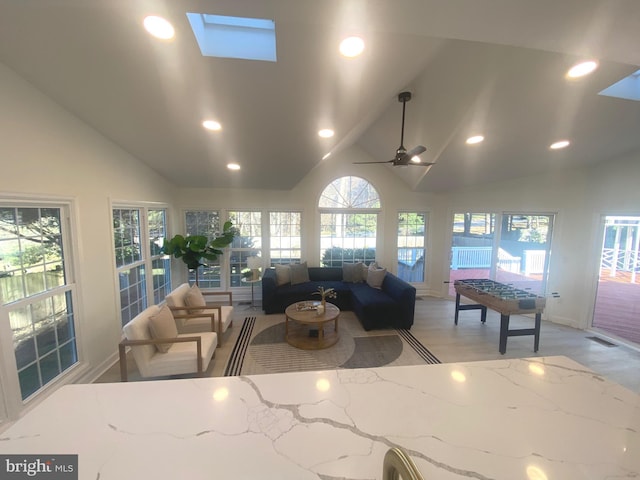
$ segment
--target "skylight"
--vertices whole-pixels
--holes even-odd
[[[266,19],[235,17],[196,13],[186,13],[203,56],[267,61],[276,62],[276,54],[275,21]]]
[[[639,70],[599,92],[600,95],[613,97],[631,100],[640,101],[640,70]]]

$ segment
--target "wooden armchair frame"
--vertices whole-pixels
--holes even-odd
[[[222,342],[222,306],[227,304],[222,302],[207,302],[204,307],[199,306],[195,307],[183,306],[185,307],[177,307],[169,306],[175,319],[183,319],[211,317],[211,331],[216,332],[218,336],[216,345],[221,346]],[[203,296],[228,296],[228,306],[233,306],[232,299],[232,292],[228,291],[201,291]],[[216,322],[215,312],[203,312],[202,310],[216,310],[218,316],[217,329]],[[229,327],[232,327],[233,319],[229,323]]]
[[[191,336],[189,337],[181,337],[161,339],[133,340],[123,339],[119,344],[119,353],[121,382],[127,382],[128,378],[126,354],[126,347],[129,346],[152,345],[172,343],[196,342],[197,368],[198,375],[202,375],[203,371],[202,354],[202,341],[200,336]]]

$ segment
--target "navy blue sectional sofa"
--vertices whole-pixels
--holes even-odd
[[[293,285],[289,283],[277,286],[275,268],[266,269],[262,279],[262,304],[266,314],[283,313],[287,306],[299,301],[312,300],[319,300],[319,295],[312,295],[319,287],[334,288],[337,293],[337,298],[328,300],[342,310],[353,310],[365,329],[369,330],[390,327],[410,329],[414,320],[416,288],[387,271],[380,289],[373,288],[365,282],[355,283],[343,281],[343,271],[341,267],[308,267],[310,281]]]

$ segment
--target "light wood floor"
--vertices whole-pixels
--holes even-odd
[[[640,393],[640,351],[623,345],[607,346],[590,339],[593,333],[542,321],[540,347],[537,353],[533,353],[533,336],[508,337],[506,355],[501,355],[498,351],[500,317],[498,313],[488,310],[486,325],[479,321],[479,311],[461,311],[457,327],[453,321],[455,306],[453,301],[428,297],[416,300],[416,314],[411,332],[444,363],[476,361],[510,358],[522,358],[561,355],[569,357],[608,379]],[[206,375],[221,376],[245,316],[263,315],[261,311],[247,310],[245,305],[239,305],[234,312],[234,326],[226,333],[223,346],[217,349],[215,359]],[[96,381],[101,382],[119,382],[119,367],[117,363]],[[521,316],[512,316],[510,328],[531,328],[534,320]],[[132,359],[128,362],[131,381],[139,379]]]

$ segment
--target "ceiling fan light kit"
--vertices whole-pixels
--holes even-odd
[[[408,151],[404,146],[404,134],[405,116],[406,104],[412,97],[411,92],[406,91],[400,93],[397,100],[403,104],[402,116],[401,137],[400,145],[396,151],[395,159],[384,161],[358,162],[353,162],[356,164],[390,164],[393,166],[399,166],[403,167],[411,165],[418,166],[429,166],[434,165],[434,162],[423,162],[413,159],[426,151],[426,147],[419,145]]]

